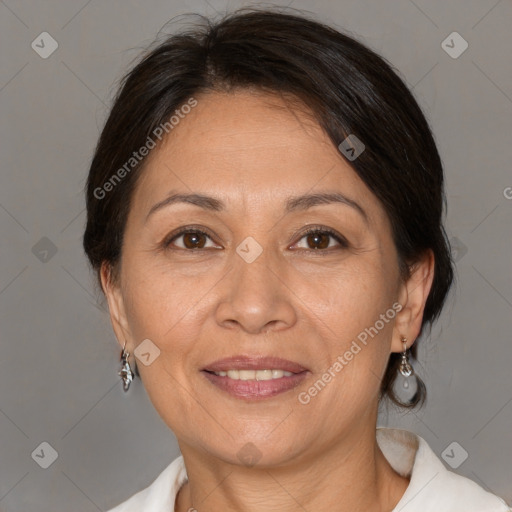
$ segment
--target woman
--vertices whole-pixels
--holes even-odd
[[[407,408],[424,402],[425,386],[414,375],[409,358],[416,355],[416,339],[439,315],[454,274],[442,221],[444,195],[442,165],[427,122],[408,89],[382,58],[347,36],[305,17],[272,11],[247,10],[234,13],[218,23],[172,36],[151,51],[125,78],[96,148],[87,184],[87,224],[83,245],[107,298],[114,331],[123,351],[121,375],[126,390],[137,370],[155,408],[177,438],[181,453],[150,486],[115,508],[115,512],[308,510],[434,512],[507,511],[506,503],[469,480],[448,471],[422,438],[403,430],[376,428],[379,401],[386,398]],[[397,377],[410,381],[414,394],[406,402],[394,391]]]

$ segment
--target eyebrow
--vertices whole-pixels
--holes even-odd
[[[354,209],[362,216],[366,223],[368,223],[368,216],[364,209],[355,201],[338,192],[326,192],[324,193],[307,194],[288,198],[285,205],[285,213],[290,213],[296,211],[304,211],[317,205],[337,203],[346,205]],[[226,209],[226,205],[223,201],[210,196],[194,193],[187,194],[171,192],[168,196],[151,207],[146,217],[146,223],[151,215],[160,210],[171,205],[179,203],[183,203],[195,205],[210,211],[222,211]]]

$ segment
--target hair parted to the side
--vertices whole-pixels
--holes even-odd
[[[349,164],[381,203],[390,219],[402,277],[406,280],[411,266],[429,249],[435,257],[434,281],[425,306],[422,330],[439,316],[454,277],[452,260],[442,218],[445,205],[443,167],[428,122],[410,91],[386,60],[353,38],[301,14],[280,8],[270,9],[244,8],[227,15],[215,22],[200,16],[200,23],[169,36],[146,54],[122,79],[108,118],[99,139],[91,165],[86,186],[87,223],[83,239],[83,247],[101,286],[100,273],[102,262],[107,264],[113,280],[117,279],[125,226],[137,180],[144,170],[144,158],[99,200],[97,191],[130,159],[159,125],[168,121],[175,111],[192,97],[216,91],[228,92],[240,88],[278,94],[311,113],[336,147],[350,134],[355,134],[365,145],[365,151]],[[417,394],[409,403],[402,403],[392,390],[402,354],[392,352],[381,387],[381,396],[403,407],[413,407],[424,402],[427,393],[420,379]],[[413,343],[410,353],[416,358],[417,343]]]

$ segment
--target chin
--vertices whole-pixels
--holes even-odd
[[[201,443],[204,450],[208,452],[211,456],[219,459],[227,463],[248,468],[256,467],[261,469],[278,467],[286,464],[299,454],[300,447],[286,444],[286,440],[292,443],[295,437],[291,435],[283,436],[276,436],[272,439],[272,435],[266,431],[254,436],[248,435],[228,437],[229,441],[226,444],[226,437],[217,445],[208,445]]]

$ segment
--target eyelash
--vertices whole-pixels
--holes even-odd
[[[190,226],[180,230],[179,232],[173,233],[166,238],[163,243],[164,249],[173,250],[181,250],[189,252],[195,252],[199,249],[184,249],[180,247],[175,249],[170,247],[175,240],[186,234],[199,234],[212,239],[211,235],[205,231],[196,227]],[[299,241],[311,234],[325,234],[330,236],[338,242],[341,248],[347,249],[350,246],[346,239],[330,228],[322,227],[316,227],[314,226],[303,232],[299,240]],[[300,251],[314,252],[319,254],[324,253],[328,253],[334,248],[326,249],[297,249]]]

